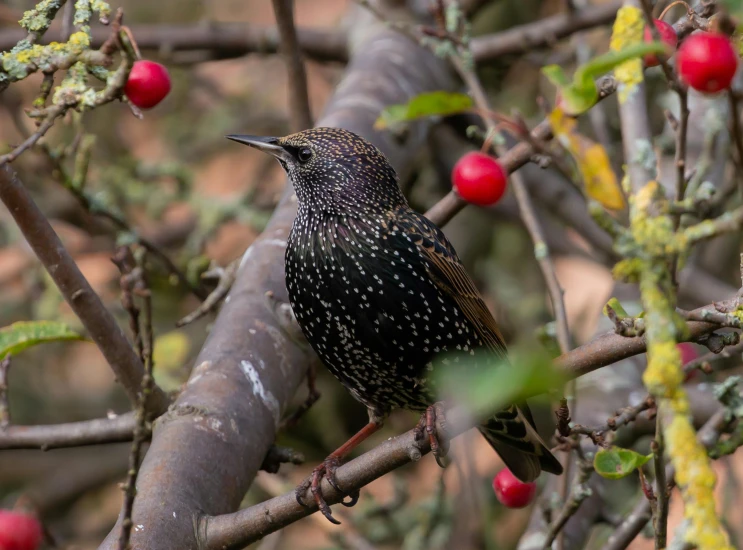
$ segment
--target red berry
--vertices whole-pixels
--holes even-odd
[[[718,33],[700,32],[689,37],[681,44],[677,56],[678,71],[682,80],[697,91],[709,93],[717,93],[729,87],[736,71],[738,59],[732,44],[727,36]]]
[[[171,89],[171,82],[167,69],[162,65],[153,61],[143,60],[138,60],[134,64],[130,72],[128,80],[125,87],[125,92],[131,103],[140,108],[145,109],[149,109],[155,106],[165,98]]]
[[[681,357],[681,365],[683,366],[699,357],[699,356],[693,344],[689,343],[679,343],[676,345]],[[685,376],[684,382],[688,382],[699,376],[699,369],[694,369]]]
[[[499,201],[505,192],[507,183],[507,175],[497,160],[490,156],[480,152],[469,152],[460,158],[453,168],[452,177],[454,189],[465,201],[482,206],[492,205]]]
[[[517,479],[508,468],[504,468],[493,478],[493,487],[498,501],[507,507],[512,508],[523,508],[531,503],[536,493],[536,482],[525,483]]]
[[[654,25],[658,32],[663,43],[673,50],[676,49],[678,38],[676,32],[670,24],[658,19],[654,19]],[[644,62],[647,67],[653,67],[659,65],[660,61],[656,54],[649,54],[644,57]],[[647,43],[653,42],[654,38],[650,28],[647,25],[644,30],[644,41]]]
[[[42,539],[42,530],[41,525],[36,517],[24,513],[7,510],[0,510],[0,550],[36,550],[40,544]]]

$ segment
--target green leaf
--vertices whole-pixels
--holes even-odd
[[[631,59],[642,57],[648,54],[668,54],[668,47],[659,41],[650,43],[633,44],[620,51],[610,51],[589,61],[578,67],[571,81],[565,74],[561,67],[553,65],[543,67],[542,72],[558,90],[560,97],[560,104],[566,114],[575,115],[585,112],[598,101],[598,90],[595,82],[596,78],[613,69],[619,65]]]
[[[456,356],[449,358],[445,356],[439,359],[434,371],[437,377],[436,384],[444,394],[440,396],[442,400],[451,401],[456,404],[466,406],[471,414],[482,418],[507,406],[533,396],[560,388],[565,382],[564,375],[554,368],[550,354],[540,347],[532,345],[528,347],[512,349],[508,361],[500,360],[491,354],[483,352],[468,357]]]
[[[649,461],[653,454],[642,455],[632,450],[617,447],[613,447],[608,450],[601,450],[596,453],[594,460],[594,467],[597,473],[603,477],[610,479],[619,479],[628,475]]]
[[[470,110],[473,106],[473,101],[468,95],[461,93],[454,93],[442,91],[421,93],[413,98],[407,103],[388,106],[381,113],[374,125],[375,129],[381,130],[398,123],[410,121],[430,116],[443,116],[455,114]]]
[[[0,330],[0,360],[9,354],[17,354],[25,349],[43,343],[61,341],[86,340],[83,336],[73,331],[64,323],[53,321],[25,321],[15,323]]]
[[[608,311],[607,306],[614,310],[616,314],[618,319],[624,319],[630,316],[628,314],[624,309],[620,302],[616,297],[611,297],[608,301],[606,305],[603,310],[603,314],[608,317]]]

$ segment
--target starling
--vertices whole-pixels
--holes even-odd
[[[392,409],[401,408],[424,412],[418,430],[432,434],[436,411],[435,356],[446,353],[450,368],[458,363],[461,356],[474,355],[476,350],[485,350],[505,361],[507,351],[496,323],[449,241],[435,224],[411,209],[400,189],[396,172],[378,148],[349,130],[321,127],[296,133],[283,138],[237,135],[227,137],[275,156],[287,173],[298,198],[298,212],[287,243],[285,258],[286,283],[291,306],[304,335],[327,368],[369,410],[369,424],[325,460],[298,491],[298,501],[310,485],[316,502],[327,518],[335,522],[319,488],[323,475],[337,488],[333,473],[343,457],[378,428]],[[543,470],[559,475],[563,468],[538,436],[527,404],[505,408],[478,428],[515,476],[526,482],[536,479]],[[440,444],[433,433],[432,444],[436,452]],[[471,369],[473,361],[462,360],[461,364]]]

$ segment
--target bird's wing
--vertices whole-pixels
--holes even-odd
[[[406,221],[399,222],[421,252],[426,263],[426,267],[431,277],[442,290],[453,299],[470,322],[487,348],[505,359],[506,351],[503,337],[493,316],[484,302],[475,284],[465,269],[452,246],[441,230],[429,220],[420,214],[400,217]]]

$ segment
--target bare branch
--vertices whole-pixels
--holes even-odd
[[[263,28],[241,23],[210,23],[184,25],[133,24],[129,27],[140,49],[177,52],[207,50],[217,59],[240,57],[249,53],[273,54],[278,52],[280,42],[277,28]],[[318,61],[346,62],[348,58],[346,32],[330,29],[322,30],[308,29],[296,29],[299,46],[307,56]],[[0,50],[5,51],[10,49],[25,36],[21,29],[1,29],[0,34]],[[93,27],[92,32],[92,47],[99,47],[108,39],[109,31],[104,27]],[[44,42],[61,41],[60,30],[53,28],[44,36]]]
[[[134,413],[126,413],[115,417],[68,423],[48,425],[24,426],[12,425],[0,430],[0,450],[15,449],[39,449],[43,450],[131,441],[134,428]]]
[[[11,364],[11,357],[8,353],[0,362],[0,433],[8,427],[10,423],[10,417],[8,395],[8,374]]]
[[[312,127],[312,119],[307,86],[307,78],[294,24],[293,8],[294,0],[272,0],[275,15],[281,40],[279,47],[285,62],[287,70],[291,124],[294,131],[298,131]]]
[[[509,54],[521,54],[539,48],[550,47],[560,40],[580,31],[594,27],[611,23],[614,19],[621,2],[615,0],[608,3],[566,13],[561,13],[535,22],[513,27],[507,30],[490,35],[473,38],[471,44],[472,55],[479,62],[487,62]]]

